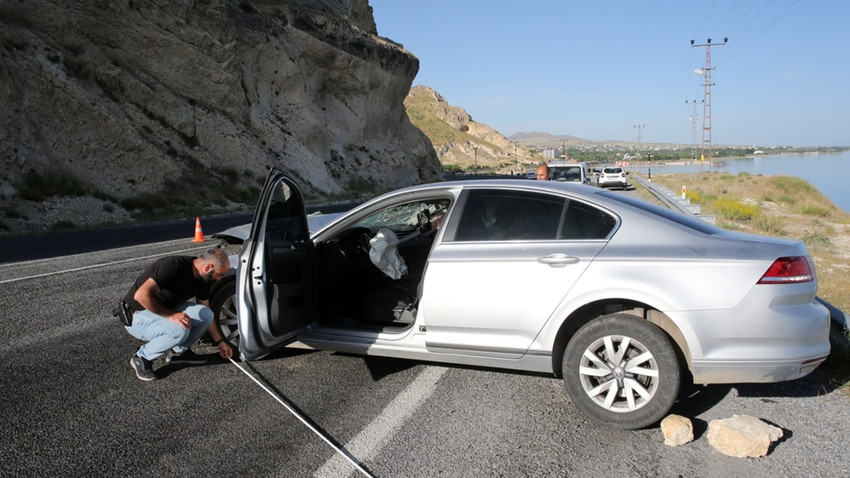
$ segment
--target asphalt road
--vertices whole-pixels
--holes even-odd
[[[17,237],[0,238],[0,263],[15,262],[48,258],[151,243],[184,238],[193,239],[195,231],[195,218],[187,218],[168,222],[127,226],[119,226],[88,230],[82,230]],[[250,223],[253,215],[249,213],[235,213],[200,217],[202,231],[207,239],[213,234],[234,226]],[[308,214],[319,211],[325,213],[347,211],[359,203],[348,202],[339,204],[310,206],[306,208]]]
[[[696,441],[677,448],[665,447],[660,428],[624,432],[597,426],[578,412],[567,397],[560,380],[548,376],[463,367],[452,367],[290,348],[250,365],[272,391],[292,403],[336,442],[345,446],[376,477],[576,476],[623,477],[664,476],[705,477],[850,476],[847,442],[850,431],[850,396],[820,371],[800,381],[777,384],[704,387],[677,405],[674,411],[695,420]],[[127,362],[139,343],[122,329],[109,311],[143,267],[162,254],[196,252],[210,245],[190,243],[186,238],[29,261],[0,264],[0,426],[0,476],[31,477],[64,476],[250,476],[321,477],[362,475],[231,362],[216,360],[204,366],[163,366],[160,380],[143,384],[135,378]],[[785,435],[768,456],[758,459],[732,459],[713,450],[705,438],[708,421],[734,414],[749,414],[783,428]],[[199,345],[196,352],[213,353],[211,346]]]

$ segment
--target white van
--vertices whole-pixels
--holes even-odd
[[[586,163],[573,161],[556,160],[550,161],[548,165],[550,173],[550,180],[554,181],[573,182],[579,182],[583,184],[590,184],[590,180]]]

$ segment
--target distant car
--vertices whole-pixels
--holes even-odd
[[[813,371],[829,355],[829,312],[815,300],[817,283],[813,262],[804,242],[726,231],[698,219],[619,194],[579,184],[547,181],[497,180],[445,182],[407,188],[381,195],[313,231],[307,220],[299,187],[279,170],[270,171],[247,238],[239,255],[235,297],[242,358],[252,361],[296,340],[315,348],[348,353],[550,373],[562,377],[573,404],[598,423],[629,429],[651,426],[667,414],[677,397],[683,375],[698,383],[774,382],[799,378]]]
[[[590,184],[590,179],[586,163],[579,162],[560,160],[549,161],[550,181],[569,182],[576,182],[584,184]]]
[[[602,170],[598,178],[598,186],[603,188],[614,187],[619,187],[623,189],[628,189],[628,180],[626,171],[620,167],[604,167]]]

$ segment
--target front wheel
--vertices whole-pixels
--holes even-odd
[[[218,323],[220,333],[231,346],[238,349],[240,337],[238,328],[235,296],[236,290],[235,280],[230,280],[217,289],[210,301],[210,307]]]
[[[584,413],[597,422],[616,428],[635,429],[647,427],[661,420],[671,409],[677,397],[681,381],[680,366],[675,347],[663,330],[644,319],[628,314],[613,314],[598,318],[581,327],[566,346],[562,364],[563,377],[566,388],[574,404]]]

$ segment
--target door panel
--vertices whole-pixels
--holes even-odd
[[[238,320],[242,342],[239,349],[247,360],[264,355],[296,339],[299,331],[315,318],[316,288],[315,248],[310,241],[302,195],[298,187],[279,170],[272,170],[267,178],[255,213],[249,238],[244,244],[237,273],[237,294]]]
[[[518,358],[523,355],[546,322],[594,258],[605,246],[616,221],[614,217],[590,205],[555,195],[507,190],[482,190],[465,191],[457,205],[463,211],[453,215],[443,240],[431,253],[423,289],[422,307],[425,312],[426,344],[433,351],[445,350],[464,351],[469,354]]]

